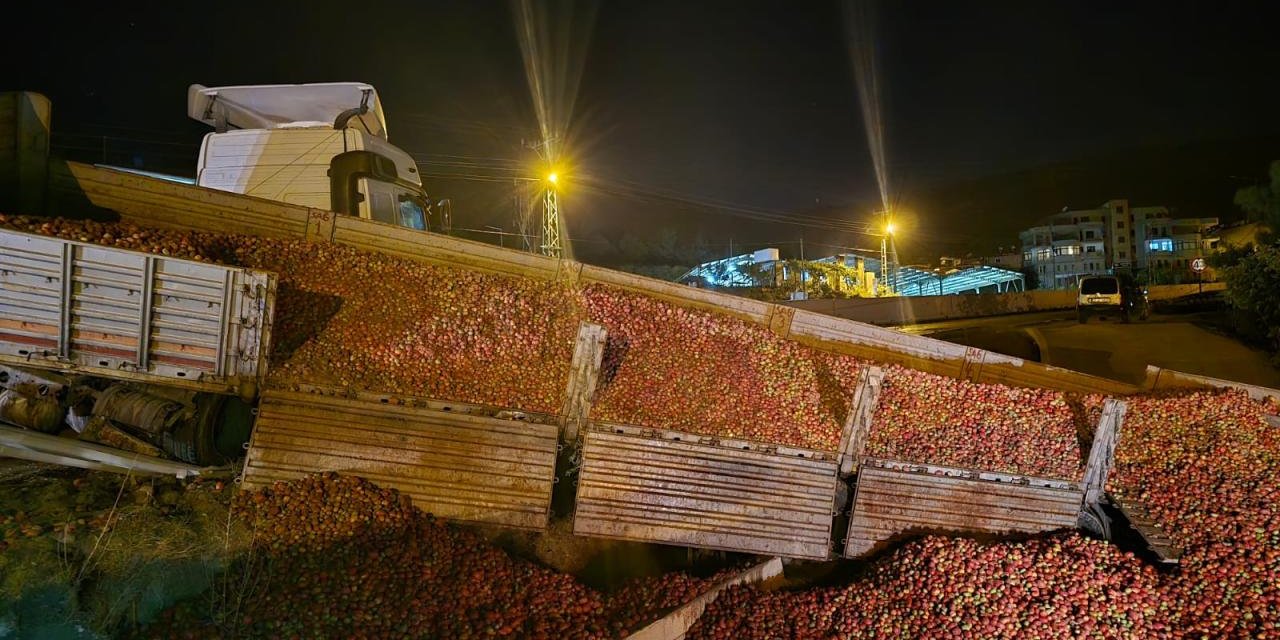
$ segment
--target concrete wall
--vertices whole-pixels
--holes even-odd
[[[897,325],[1009,314],[1069,309],[1076,305],[1076,291],[1034,290],[1027,292],[991,294],[876,298],[830,299],[797,301],[783,303],[791,307],[879,325]],[[1152,301],[1167,300],[1194,294],[1198,291],[1197,284],[1159,285],[1149,287],[1149,296]],[[1224,283],[1204,283],[1205,292],[1225,289]]]

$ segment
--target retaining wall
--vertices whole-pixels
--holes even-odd
[[[968,294],[937,296],[803,300],[782,303],[790,307],[878,325],[896,325],[1011,314],[1070,309],[1076,306],[1076,291],[1034,290],[997,294]],[[1148,287],[1150,300],[1155,301],[1175,299],[1195,294],[1200,290],[1196,284],[1156,285]],[[1225,290],[1225,283],[1204,283],[1203,290],[1207,292]]]

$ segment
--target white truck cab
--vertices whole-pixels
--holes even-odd
[[[431,211],[416,164],[408,154],[388,142],[385,120],[375,88],[365,83],[343,83],[214,87],[192,85],[188,91],[188,115],[216,128],[203,139],[198,162],[196,185],[332,211],[419,230],[427,230]]]

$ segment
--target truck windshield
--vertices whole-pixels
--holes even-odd
[[[1090,278],[1082,281],[1080,287],[1080,292],[1087,295],[1094,294],[1099,294],[1104,295],[1111,294],[1115,294],[1119,292],[1118,283],[1116,279],[1112,278]]]
[[[402,195],[399,202],[399,225],[408,228],[418,230],[426,230],[426,215],[418,198],[409,197]]]

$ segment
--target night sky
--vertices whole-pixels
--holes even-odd
[[[1231,190],[1265,173],[1265,160],[1280,157],[1280,50],[1266,3],[1116,3],[1074,2],[883,2],[876,5],[875,38],[883,89],[890,192],[909,223],[903,253],[988,249],[1028,221],[1068,205],[1081,208],[1124,195],[1172,205],[1188,215],[1230,215]],[[829,252],[819,243],[864,245],[874,241],[820,228],[762,223],[726,214],[799,213],[860,222],[881,206],[858,105],[844,4],[837,2],[760,3],[659,1],[596,4],[580,84],[569,134],[574,168],[563,198],[578,253],[605,261],[620,236],[671,228],[717,246],[773,243],[787,250],[803,235],[812,252]],[[284,8],[273,2],[161,3],[73,10],[51,1],[23,21],[33,28],[8,38],[0,88],[38,90],[53,99],[55,141],[70,153],[91,154],[92,136],[113,135],[115,148],[131,150],[122,161],[191,174],[203,126],[185,119],[186,86],[360,80],[377,86],[388,118],[391,141],[418,157],[433,197],[452,197],[458,226],[512,228],[512,176],[529,172],[521,140],[536,138],[537,125],[507,2],[316,3]],[[1037,187],[1009,192],[1013,182]]]

